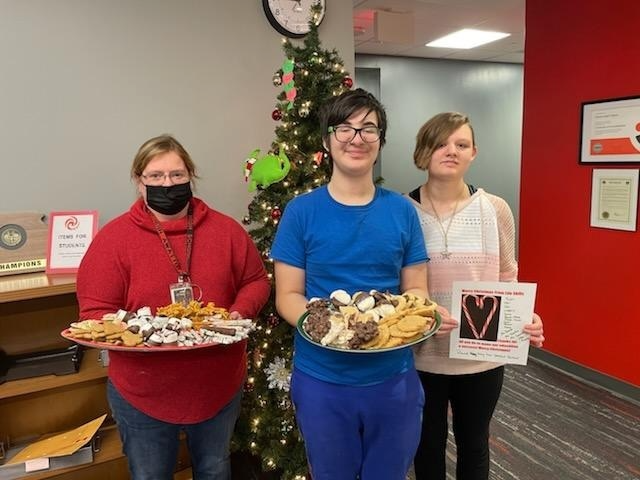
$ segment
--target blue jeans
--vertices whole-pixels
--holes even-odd
[[[314,480],[404,480],[413,460],[420,438],[421,418],[425,397],[418,375],[414,369],[378,384],[369,386],[356,386],[332,384],[314,378],[294,368],[291,383],[291,397],[295,407],[296,419],[302,434],[311,471]]]
[[[180,430],[186,431],[188,448],[190,453],[194,480],[229,480],[231,476],[229,456],[229,446],[234,427],[240,411],[242,388],[233,398],[215,417],[196,424],[183,425],[167,423],[153,418],[136,409],[123,398],[109,380],[107,387],[108,400],[123,443],[123,451],[127,457],[130,474],[133,480],[172,480],[177,458]]]

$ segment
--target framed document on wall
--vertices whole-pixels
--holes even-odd
[[[591,226],[619,230],[636,231],[637,219],[638,185],[639,169],[594,169],[592,173],[591,218]]]
[[[586,102],[582,103],[581,122],[581,135],[579,163],[640,163],[640,96]]]

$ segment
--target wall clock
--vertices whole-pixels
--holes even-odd
[[[311,6],[315,3],[319,3],[321,10],[317,22],[318,25],[323,20],[326,9],[326,0],[262,0],[263,7],[267,18],[276,31],[283,35],[292,38],[300,38],[305,36],[309,31],[309,18],[311,14]]]

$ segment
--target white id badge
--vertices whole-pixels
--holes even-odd
[[[170,284],[170,294],[172,303],[180,303],[186,305],[194,299],[194,295],[193,288],[191,284],[186,282],[176,283]]]

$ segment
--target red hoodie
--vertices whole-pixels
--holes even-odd
[[[110,351],[109,377],[116,388],[128,402],[151,417],[171,423],[184,424],[196,423],[212,417],[229,402],[242,385],[246,374],[246,341],[230,345],[221,345],[187,351],[134,353]],[[77,277],[77,293],[81,319],[99,319],[106,313],[112,313],[120,309],[132,311],[148,305],[154,313],[157,308],[171,303],[169,285],[178,281],[177,273],[155,229],[143,200],[139,199],[128,212],[112,220],[99,231],[81,262]],[[194,231],[190,281],[200,287],[204,304],[211,301],[217,306],[241,313],[246,318],[255,318],[269,297],[270,283],[258,252],[245,230],[234,220],[210,208],[203,201],[193,198],[191,202],[193,207]],[[185,265],[186,249],[186,218],[164,222],[162,226],[181,265]]]

